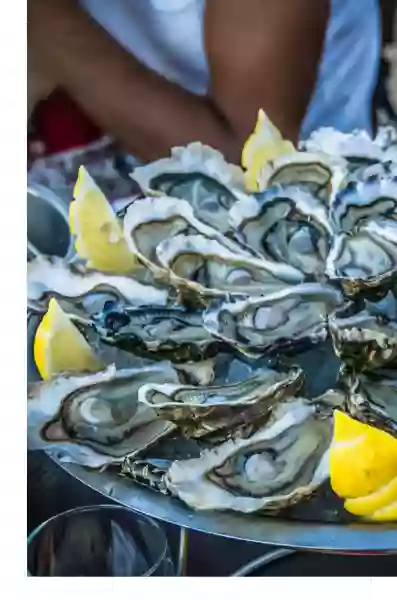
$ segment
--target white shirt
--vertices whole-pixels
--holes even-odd
[[[371,130],[371,104],[379,67],[381,44],[379,7],[377,0],[331,0],[332,9],[316,86],[301,132],[304,139],[312,130],[322,126],[332,126],[343,131],[358,129]],[[80,0],[83,6],[115,39],[145,65],[188,90],[195,93],[204,95],[208,88],[208,70],[203,37],[205,0]]]

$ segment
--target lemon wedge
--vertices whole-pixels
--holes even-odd
[[[80,257],[86,260],[88,267],[102,271],[120,274],[130,273],[136,265],[135,256],[129,249],[123,235],[122,227],[107,199],[85,168],[80,166],[77,181],[74,188],[74,201],[70,203],[69,216],[69,224],[71,233],[75,236],[75,248]]]
[[[53,298],[49,301],[49,307],[36,332],[33,351],[35,363],[43,380],[63,372],[76,372],[91,371],[95,372],[104,367],[96,358],[90,346],[84,337]]]
[[[345,499],[345,509],[351,513],[371,520],[382,521],[397,520],[397,440],[387,433],[376,428],[359,422],[339,411],[334,411],[334,434],[330,457],[330,473],[331,485],[336,494]]]
[[[258,181],[260,170],[270,161],[284,154],[290,153],[295,151],[294,145],[289,141],[284,140],[279,130],[273,124],[262,109],[260,109],[254,131],[247,140],[243,148],[241,161],[243,166],[246,170],[245,177],[245,184],[248,191],[255,192],[260,191]]]

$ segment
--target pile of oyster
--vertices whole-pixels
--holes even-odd
[[[119,214],[128,248],[138,257],[138,267],[130,276],[89,270],[77,257],[70,264],[53,257],[37,257],[28,264],[28,309],[40,319],[51,297],[56,297],[106,364],[101,372],[64,374],[43,382],[30,382],[28,393],[28,447],[46,449],[64,459],[87,467],[118,469],[122,474],[178,497],[195,509],[229,509],[242,512],[275,511],[310,497],[329,477],[329,454],[333,429],[333,409],[338,408],[397,437],[397,133],[390,129],[382,130],[374,141],[361,131],[350,135],[322,128],[298,149],[267,163],[260,173],[259,193],[246,193],[243,170],[227,163],[219,153],[200,144],[174,149],[170,157],[136,169],[132,175],[144,192]],[[166,438],[180,458],[163,459],[160,448]],[[192,450],[184,452],[182,440],[190,440]]]

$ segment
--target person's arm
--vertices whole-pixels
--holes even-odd
[[[120,140],[132,153],[145,160],[151,160],[168,153],[171,147],[199,140],[221,150],[229,159],[238,162],[242,143],[254,126],[258,109],[262,107],[286,137],[296,140],[315,82],[317,65],[321,54],[330,0],[208,0],[205,17],[205,40],[210,73],[210,91],[207,97],[200,97],[186,91],[145,67],[126,51],[83,11],[76,0],[28,0],[28,48],[41,63],[50,77],[56,78],[57,84],[68,92],[97,124]]]

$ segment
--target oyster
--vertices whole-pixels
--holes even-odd
[[[327,210],[323,203],[308,192],[293,186],[286,186],[274,185],[263,193],[257,194],[235,204],[229,214],[230,222],[246,244],[260,254],[271,260],[284,262],[291,265],[308,275],[323,274],[326,257],[329,249],[332,232],[328,220]]]
[[[382,160],[383,151],[379,145],[374,141],[370,137],[366,131],[355,131],[352,133],[344,133],[336,130],[330,127],[323,127],[312,133],[308,140],[306,140],[302,146],[307,152],[324,153],[338,159],[342,158],[347,160],[351,172],[356,172],[360,169],[367,166],[378,162]]]
[[[198,233],[208,238],[215,239],[230,250],[244,253],[243,249],[236,243],[227,238],[217,230],[207,225],[196,218],[192,207],[187,201],[169,197],[162,196],[160,197],[153,197],[137,200],[128,206],[124,219],[124,235],[130,250],[141,259],[143,263],[155,272],[162,274],[163,270],[157,259],[156,249],[160,242],[182,233],[189,235]]]
[[[294,395],[303,384],[303,373],[299,368],[293,367],[286,371],[278,371],[265,367],[251,377],[236,384],[205,387],[188,386],[179,384],[161,384],[149,383],[141,387],[139,391],[139,401],[155,410],[160,418],[173,422],[180,428],[184,436],[197,438],[221,430],[228,434],[237,428],[251,426],[258,420],[267,416],[269,412],[280,400]]]
[[[330,280],[339,283],[347,296],[356,296],[360,291],[368,295],[382,293],[390,287],[396,275],[397,269],[397,246],[380,237],[366,228],[353,235],[342,233],[335,237],[326,262],[326,273]]]
[[[111,275],[95,271],[85,271],[76,266],[66,264],[62,259],[54,258],[50,259],[37,259],[28,263],[27,270],[28,304],[34,311],[42,312],[46,310],[48,302],[50,296],[67,300],[82,308],[83,312],[90,314],[101,309],[107,300],[123,300],[133,305],[139,306],[148,304],[162,306],[167,305],[169,293],[166,288],[157,288],[152,285],[141,283],[131,277]]]
[[[171,308],[144,307],[140,308],[129,306],[119,303],[108,303],[103,311],[92,316],[92,325],[103,341],[116,346],[122,349],[153,358],[167,358],[174,362],[199,361],[214,355],[221,349],[222,344],[209,333],[203,326],[203,311],[189,311],[179,307]]]
[[[289,265],[268,260],[248,257],[243,254],[238,254],[227,249],[218,242],[199,235],[191,236],[178,235],[159,244],[156,251],[159,262],[170,271],[175,286],[188,287],[198,294],[203,296],[248,295],[258,296],[282,288],[286,285],[299,283],[304,280],[304,273]]]
[[[71,375],[65,374],[44,382],[28,384],[28,449],[43,449],[62,452],[65,460],[94,468],[120,462],[127,456],[133,456],[173,430],[173,425],[159,419],[154,411],[149,407],[138,403],[137,393],[140,386],[148,381],[157,382],[179,382],[176,372],[167,364],[159,364],[153,367],[134,369],[116,370],[113,364],[104,371],[93,374]]]
[[[330,207],[330,219],[332,226],[337,233],[343,232],[344,233],[353,234],[358,231],[364,226],[372,222],[379,222],[386,226],[386,220],[390,220],[394,225],[397,217],[397,180],[391,177],[386,178],[374,175],[365,181],[352,181],[343,189],[337,194]]]
[[[373,425],[397,437],[397,372],[394,368],[390,369],[385,368],[361,374],[355,379],[347,381],[348,389],[348,406],[350,414],[355,418],[368,424]]]
[[[204,325],[211,333],[245,353],[250,355],[303,350],[311,345],[324,341],[327,336],[327,313],[343,303],[343,298],[337,290],[317,284],[306,283],[287,288],[260,298],[252,298],[231,302],[214,302],[204,313]]]
[[[298,185],[304,187],[314,194],[326,198],[329,196],[331,189],[331,182],[333,174],[333,170],[332,165],[328,158],[325,154],[317,152],[312,153],[299,151],[295,151],[290,153],[280,155],[272,161],[268,161],[259,171],[257,177],[258,189],[262,191],[275,184],[279,184],[288,186],[293,185]]]
[[[365,307],[358,311],[356,305],[351,303],[329,315],[328,323],[334,346],[335,352],[348,367],[354,371],[371,370],[397,359],[397,304],[395,298],[390,291],[387,296],[378,302],[374,303],[365,300]]]
[[[224,233],[228,230],[228,212],[233,203],[243,196],[244,184],[243,172],[239,167],[227,163],[221,153],[196,141],[185,148],[173,148],[170,158],[162,159],[145,166],[135,168],[131,176],[148,194],[152,190],[160,191],[169,196],[186,200],[193,208],[195,216],[204,222]]]
[[[327,410],[323,415],[314,401],[309,401],[304,398],[293,398],[275,405],[266,424],[248,438],[231,439],[212,449],[204,451],[200,458],[174,462],[168,472],[166,478],[168,490],[193,508],[199,510],[232,510],[245,513],[261,511],[275,511],[296,503],[311,495],[329,476],[328,456],[332,437],[332,420]]]

